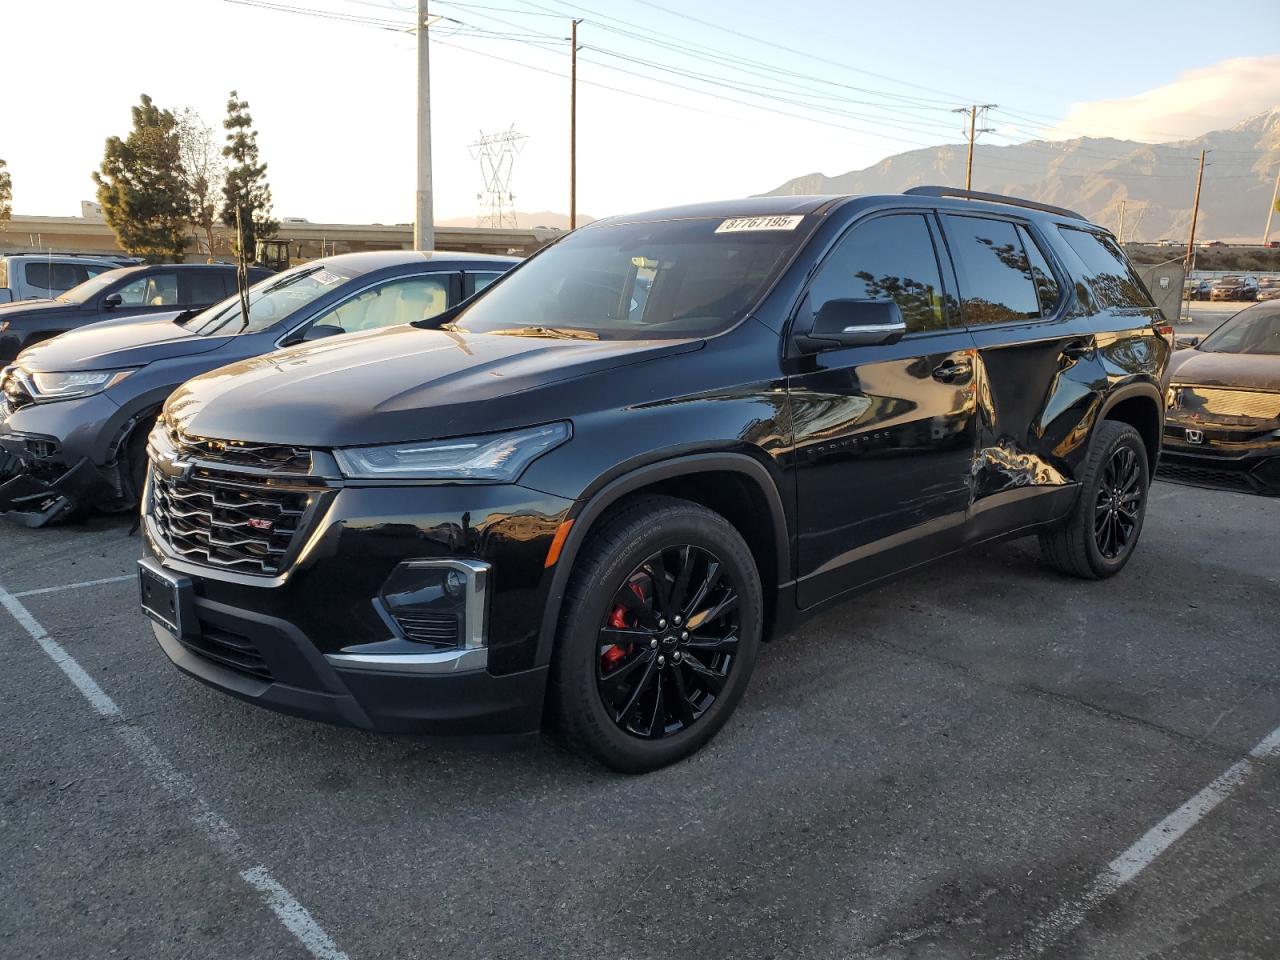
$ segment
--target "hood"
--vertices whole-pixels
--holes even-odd
[[[1280,355],[1216,353],[1191,348],[1174,352],[1170,364],[1170,382],[1174,385],[1195,385],[1280,391]]]
[[[702,347],[703,340],[596,341],[446,332],[401,325],[374,332],[335,337],[239,362],[188,381],[173,394],[165,408],[185,433],[196,436],[325,447],[398,442],[464,435],[566,418],[584,410],[598,409],[600,398],[590,390],[564,390],[565,382]]]
[[[150,317],[143,319],[120,318],[87,325],[29,347],[22,353],[22,365],[30,370],[59,371],[96,370],[143,366],[155,361],[209,352],[227,343],[231,338],[192,335],[172,321],[173,313],[160,318]]]
[[[0,304],[0,321],[13,320],[27,316],[44,316],[56,314],[75,314],[80,312],[82,308],[79,304],[67,303],[49,299],[40,300],[21,300]]]

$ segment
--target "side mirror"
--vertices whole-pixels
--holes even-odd
[[[0,304],[12,302],[14,300],[13,291],[7,287],[0,287]]]
[[[108,295],[103,299],[102,304],[104,309],[111,310],[119,306],[123,303],[123,299],[120,293],[116,292]]]
[[[802,348],[813,352],[840,347],[890,344],[898,341],[906,333],[906,324],[895,301],[844,299],[835,299],[825,302],[818,311],[810,332],[796,336],[797,342]]]
[[[346,331],[341,328],[336,326],[316,324],[310,327],[301,338],[299,342],[303,342],[319,340],[338,335],[343,335]]]
[[[1187,337],[1176,337],[1174,345],[1176,349],[1184,349],[1198,346],[1202,340],[1199,336],[1191,336]]]

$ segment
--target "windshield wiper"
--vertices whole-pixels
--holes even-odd
[[[573,328],[538,326],[528,326],[519,328],[491,331],[494,335],[525,336],[581,340],[600,340],[599,335],[591,331]]]

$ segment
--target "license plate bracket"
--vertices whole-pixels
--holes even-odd
[[[145,615],[180,638],[195,629],[192,584],[190,578],[171,573],[147,559],[139,560],[138,571],[141,609]]]

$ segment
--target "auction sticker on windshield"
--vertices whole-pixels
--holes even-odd
[[[715,233],[725,233],[770,230],[792,231],[803,221],[803,215],[783,215],[734,218],[726,219],[716,228]]]

